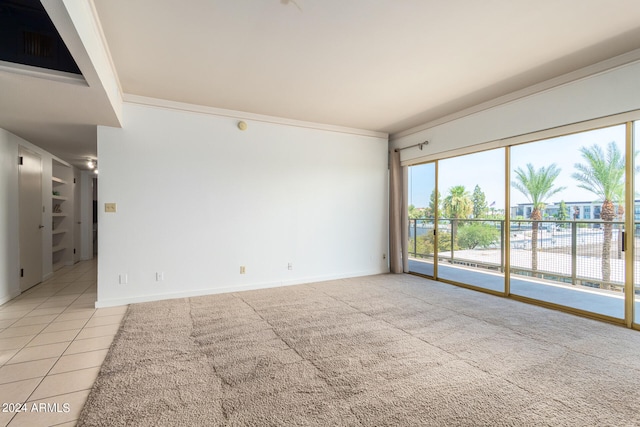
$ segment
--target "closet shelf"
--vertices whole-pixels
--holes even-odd
[[[60,178],[54,177],[52,177],[52,182],[56,184],[68,184],[68,182]]]

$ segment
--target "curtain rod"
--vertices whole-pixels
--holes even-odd
[[[429,141],[424,141],[424,142],[401,148],[398,148],[393,151],[398,152],[399,152],[403,150],[412,148],[417,147],[419,147],[420,150],[422,150],[424,145],[428,145],[429,143]]]

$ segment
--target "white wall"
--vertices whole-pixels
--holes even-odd
[[[550,89],[422,130],[418,132],[396,139],[391,143],[394,148],[405,147],[428,140],[429,144],[421,151],[415,148],[402,151],[402,162],[409,162],[416,159],[430,157],[445,157],[448,152],[476,145],[527,134],[640,109],[640,63],[636,62]]]
[[[14,135],[0,128],[0,305],[19,294],[19,234],[18,211],[18,144]]]
[[[123,129],[98,127],[98,154],[100,165],[99,194],[98,306],[283,285],[387,272],[388,227],[387,222],[387,138],[247,120],[248,130],[240,131],[234,118],[125,103],[123,111]],[[117,203],[117,213],[104,213],[104,203]],[[128,284],[119,284],[119,275],[128,276]],[[164,281],[156,281],[156,272],[164,273]],[[241,264],[246,266],[246,275],[239,274]]]
[[[42,258],[43,280],[52,275],[52,258],[51,254],[52,238],[51,234],[52,186],[52,160],[55,159],[64,164],[69,165],[50,153],[7,131],[0,128],[0,305],[20,294],[19,285],[20,253],[19,246],[19,201],[18,170],[18,147],[22,146],[40,155],[43,167],[42,176],[42,203],[45,209],[43,216],[43,233]]]

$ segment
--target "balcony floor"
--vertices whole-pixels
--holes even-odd
[[[546,281],[512,275],[510,280],[511,294],[556,304],[586,311],[619,319],[624,319],[624,295],[618,292],[593,290],[567,285],[550,283]],[[504,275],[499,273],[459,266],[455,266],[441,261],[438,265],[438,278],[453,281],[499,292],[504,292]],[[409,259],[409,271],[433,277],[433,263],[425,261]],[[640,309],[640,304],[636,299],[636,314]]]

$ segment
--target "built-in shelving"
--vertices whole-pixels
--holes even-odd
[[[54,271],[66,264],[71,264],[73,260],[72,255],[72,238],[70,230],[72,226],[73,204],[73,187],[70,183],[73,181],[72,169],[67,165],[53,160],[51,181],[52,189],[51,201],[52,199],[51,212],[52,217],[51,240],[52,262]]]
[[[54,185],[56,184],[68,184],[68,182],[60,178],[54,176],[53,178],[52,176],[52,183],[53,181]]]
[[[55,253],[66,250],[66,247],[64,246],[59,245],[57,246],[53,246],[52,249],[52,253]]]

